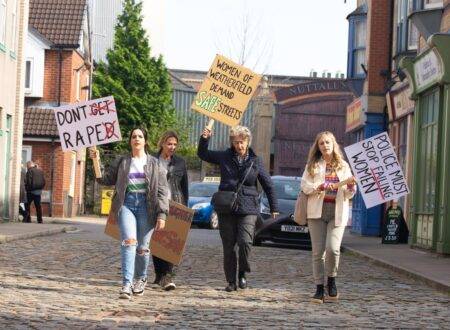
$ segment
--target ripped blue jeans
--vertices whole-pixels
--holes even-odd
[[[150,253],[149,246],[151,235],[153,227],[150,223],[148,217],[146,197],[146,193],[133,193],[127,192],[125,198],[124,203],[119,212],[119,217],[118,221],[121,235],[121,261],[123,281],[123,285],[133,282],[133,279],[146,279]]]

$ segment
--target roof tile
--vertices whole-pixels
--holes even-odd
[[[56,45],[62,45],[78,47],[85,9],[87,0],[30,0],[29,24],[45,37]]]

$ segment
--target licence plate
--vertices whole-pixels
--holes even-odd
[[[307,233],[309,232],[308,227],[304,226],[285,225],[281,225],[281,231],[286,232],[292,232],[303,233]]]

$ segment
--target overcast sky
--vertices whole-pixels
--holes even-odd
[[[150,40],[154,52],[162,53],[169,68],[182,69],[207,70],[217,52],[238,61],[243,48],[238,39],[243,37],[245,27],[248,31],[246,44],[248,56],[245,65],[260,73],[291,75],[308,75],[312,69],[320,73],[325,70],[332,72],[346,72],[348,28],[347,15],[356,8],[356,0],[314,0],[224,0],[220,1],[204,0],[146,0],[144,8],[146,24],[150,31]]]

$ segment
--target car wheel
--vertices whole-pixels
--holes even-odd
[[[214,210],[211,215],[209,225],[210,229],[218,229],[219,227],[219,222],[217,214]]]

